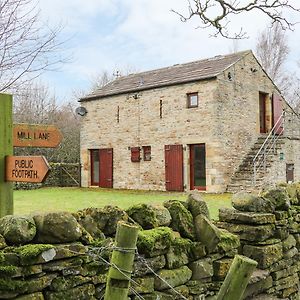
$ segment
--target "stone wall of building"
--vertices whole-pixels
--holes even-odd
[[[296,184],[265,191],[257,196],[243,193],[235,195],[232,202],[234,209],[220,209],[220,221],[214,222],[210,220],[206,203],[201,200],[201,194],[194,192],[188,196],[187,201],[169,200],[161,207],[142,204],[133,206],[126,211],[116,207],[90,208],[72,214],[64,212],[53,212],[42,215],[26,216],[7,216],[0,219],[0,299],[50,299],[70,299],[79,300],[103,298],[111,253],[114,248],[114,239],[118,221],[124,221],[139,226],[139,231],[129,299],[187,299],[191,300],[210,299],[217,293],[229,269],[234,256],[238,253],[250,257],[258,262],[258,269],[253,273],[243,299],[299,299],[299,277],[300,267],[299,260],[300,238],[300,186]]]
[[[252,54],[249,54],[214,79],[157,88],[140,92],[107,97],[97,100],[82,102],[88,112],[82,120],[81,137],[82,186],[90,186],[90,162],[89,149],[113,148],[113,188],[156,190],[165,190],[165,177],[164,146],[171,144],[182,144],[185,150],[184,155],[184,181],[186,191],[190,186],[189,145],[193,144],[206,143],[206,180],[208,192],[221,192],[225,190],[233,173],[256,140],[259,135],[259,91],[267,94],[267,128],[271,129],[271,102],[270,97],[276,89],[273,83],[263,71]],[[141,147],[151,145],[151,161],[130,162],[130,147]],[[193,108],[187,108],[187,93],[198,92],[199,98],[199,107]]]

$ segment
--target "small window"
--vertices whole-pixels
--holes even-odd
[[[187,104],[188,108],[198,107],[198,93],[191,93],[187,94]]]
[[[146,161],[151,161],[151,146],[145,146],[141,147],[143,148],[143,160]]]
[[[140,162],[141,158],[140,157],[140,147],[132,147],[130,148],[131,152],[131,161],[134,162]]]

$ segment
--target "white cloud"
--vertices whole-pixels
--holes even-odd
[[[73,63],[65,66],[61,75],[57,76],[60,87],[64,81],[71,91],[81,81],[83,86],[88,84],[87,78],[104,70],[126,69],[128,65],[139,70],[151,69],[177,63],[181,63],[230,52],[233,48],[233,41],[222,38],[208,38],[214,31],[207,29],[194,29],[199,25],[196,18],[186,23],[182,23],[177,15],[171,12],[172,8],[183,13],[187,8],[187,2],[180,0],[99,0],[87,0],[83,2],[79,0],[41,0],[41,8],[52,23],[61,20],[67,24],[67,33],[75,36],[71,42],[74,55]],[[249,34],[249,39],[238,42],[238,50],[254,48],[257,35],[266,25],[268,21],[262,14],[251,13],[246,15],[237,16],[231,23],[232,28],[238,29],[242,26]],[[292,49],[298,49],[299,29],[291,35],[290,41]],[[293,59],[300,56],[298,50],[292,52]],[[75,86],[70,86],[73,80]]]

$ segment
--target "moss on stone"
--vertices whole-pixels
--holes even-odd
[[[0,290],[9,291],[19,292],[24,290],[26,287],[26,283],[25,281],[17,280],[13,280],[9,278],[0,278]]]
[[[190,251],[192,246],[192,241],[188,239],[180,238],[174,238],[171,245],[174,249],[174,253],[177,255],[183,252],[187,253],[187,255]]]
[[[143,253],[147,254],[151,256],[152,252],[154,251],[159,252],[169,248],[173,239],[173,232],[170,228],[166,227],[159,227],[152,229],[148,230],[140,231],[138,235],[137,246],[140,252]]]
[[[15,274],[18,270],[19,269],[15,266],[9,265],[5,266],[0,266],[0,277],[11,276]]]
[[[131,207],[127,210],[127,214],[135,221],[140,225],[141,225],[143,229],[149,229],[154,228],[158,226],[158,221],[156,217],[155,211],[151,205],[145,204],[138,204]]]
[[[28,259],[36,257],[43,252],[48,250],[54,248],[54,246],[49,244],[27,244],[29,245],[25,245],[15,248],[13,248],[13,252],[19,255],[24,258]]]

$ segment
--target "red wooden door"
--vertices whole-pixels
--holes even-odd
[[[166,190],[168,191],[183,191],[183,149],[182,145],[165,145],[165,168]]]
[[[276,124],[282,114],[283,110],[283,101],[280,95],[274,93],[272,98],[272,102],[273,120],[273,126]],[[278,124],[275,128],[275,134],[282,134],[283,132],[283,125],[280,120]]]
[[[112,148],[108,148],[106,149],[100,149],[99,152],[100,161],[99,172],[99,186],[105,188],[112,188],[113,186],[113,150]]]

